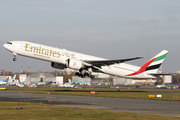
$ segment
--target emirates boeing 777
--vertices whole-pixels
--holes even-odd
[[[70,68],[79,71],[75,73],[80,77],[89,77],[93,78],[95,77],[91,74],[94,72],[98,72],[105,73],[111,75],[128,78],[149,79],[147,78],[151,79],[156,78],[160,76],[157,72],[160,66],[168,53],[167,49],[162,51],[161,52],[147,62],[141,66],[140,67],[128,64],[126,64],[123,62],[139,59],[142,57],[138,57],[126,59],[113,60],[109,60],[102,58],[88,55],[75,52],[48,46],[43,45],[25,41],[10,41],[6,43],[3,46],[14,55],[13,61],[17,61],[16,56],[19,55],[28,57],[42,60],[51,62],[51,66],[59,69]]]

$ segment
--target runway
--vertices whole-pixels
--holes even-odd
[[[10,101],[15,102],[13,101],[22,102],[32,102],[39,103],[52,104],[57,105],[74,107],[79,108],[96,109],[109,110],[116,111],[120,111],[140,113],[158,114],[163,115],[176,116],[180,117],[180,102],[178,101],[168,101],[152,100],[134,99],[118,98],[98,97],[83,96],[63,95],[44,94],[28,93],[21,91],[8,91],[10,90],[4,91],[5,90],[1,91],[0,92],[0,101]]]

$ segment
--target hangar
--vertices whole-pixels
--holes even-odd
[[[52,81],[56,81],[56,76],[55,76],[51,74],[38,72],[39,73],[33,73],[35,74],[28,75],[27,80],[31,82],[32,83],[36,83],[40,81],[45,81],[46,83]]]

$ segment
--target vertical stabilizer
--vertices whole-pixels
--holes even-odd
[[[16,74],[15,74],[12,79],[13,80],[17,79],[16,78]]]
[[[9,79],[9,77],[4,81],[7,83],[8,83]]]
[[[146,63],[144,64],[147,65],[147,66],[145,70],[146,71],[149,73],[157,73],[157,72],[159,68],[163,62],[168,53],[168,51],[166,50],[164,50],[161,52]],[[143,64],[142,68],[144,66]]]
[[[139,74],[144,72],[153,73],[157,73],[157,72],[159,68],[163,62],[168,53],[168,51],[166,50],[161,51],[159,54],[158,54],[143,65],[141,66],[139,70],[131,74],[127,75],[128,76],[138,75]]]

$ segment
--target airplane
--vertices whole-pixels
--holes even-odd
[[[10,82],[14,82],[16,78],[16,74],[12,77],[13,78],[8,81]]]
[[[180,85],[177,78],[177,83],[176,84],[174,83],[166,83],[163,85],[156,85],[157,88],[161,88],[170,89],[176,89],[180,88]]]
[[[8,83],[9,79],[9,76],[6,80],[2,81],[0,81],[0,85],[6,85]]]
[[[7,82],[14,82],[15,78],[16,78],[16,74],[15,74],[12,79],[11,79]],[[5,81],[7,79],[0,79],[0,81]]]
[[[8,83],[9,84],[11,85],[15,85],[16,83],[15,84],[16,74],[12,77],[13,78],[9,80]]]
[[[157,88],[165,89],[168,88],[166,85],[156,85]]]
[[[37,86],[45,86],[45,81],[39,81],[37,84]]]
[[[56,82],[58,83],[56,84],[60,87],[65,87],[63,83]]]
[[[84,82],[74,82],[74,84],[83,85],[91,86],[91,83],[89,81],[88,83]]]
[[[70,88],[74,87],[74,84],[70,83],[63,83],[65,84],[61,83],[57,83],[58,86],[61,87],[67,87],[65,88],[70,87],[72,87]]]
[[[15,84],[17,85],[15,86],[21,87],[25,87],[25,85],[19,82]]]
[[[16,85],[15,78],[16,80],[16,74],[12,77],[13,78],[8,81],[8,85]]]
[[[27,87],[37,87],[37,84],[31,84]]]
[[[180,88],[180,85],[177,78],[177,83],[176,84],[172,83],[168,83],[164,85],[166,85],[168,89],[176,89]]]
[[[5,49],[6,49],[12,53],[14,57],[13,62],[17,60],[16,56],[19,55],[23,56],[42,60],[51,62],[51,66],[54,68],[60,69],[69,68],[76,70],[77,70],[76,75],[83,78],[85,77],[89,77],[94,78],[93,72],[98,72],[105,73],[111,75],[127,78],[144,79],[151,79],[161,77],[162,73],[157,73],[158,70],[160,66],[168,53],[167,49],[162,51],[154,57],[140,67],[124,63],[124,62],[139,59],[143,57],[138,57],[126,59],[112,60],[110,60],[98,57],[88,55],[75,52],[48,46],[25,41],[9,41],[3,45]]]
[[[63,84],[63,83],[56,82],[58,83],[56,84],[60,87],[74,87],[74,85],[71,81],[72,80],[68,79],[69,81],[69,82]]]
[[[60,87],[74,87],[74,84],[70,83],[63,83],[65,84],[57,82],[57,85]]]
[[[74,82],[74,84],[83,85],[87,84],[84,82]]]
[[[69,87],[73,88],[74,86],[74,84],[70,83],[66,83],[65,82],[64,87]]]

